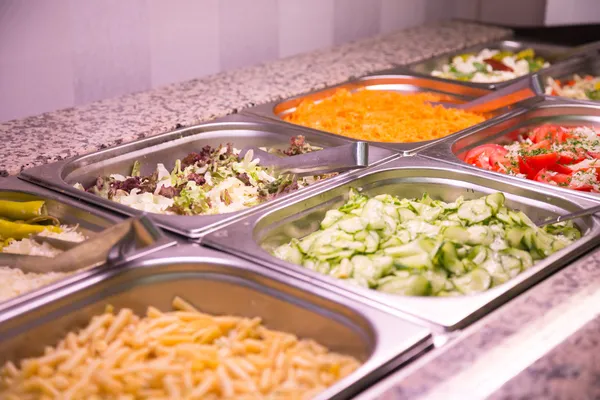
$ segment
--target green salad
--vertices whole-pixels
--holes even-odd
[[[467,295],[485,291],[509,280],[532,266],[536,262],[571,244],[581,236],[580,231],[569,221],[539,228],[522,212],[506,208],[503,193],[495,193],[473,200],[466,200],[460,197],[451,203],[435,200],[426,194],[420,199],[406,199],[386,194],[370,197],[351,188],[348,201],[338,209],[329,210],[320,224],[320,229],[300,239],[294,239],[276,248],[272,253],[280,259],[369,288],[388,293],[416,296],[444,296]]]

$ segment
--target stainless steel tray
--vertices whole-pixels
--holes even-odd
[[[510,143],[515,139],[514,132],[523,128],[546,123],[559,123],[566,126],[572,126],[585,125],[600,128],[600,105],[589,102],[577,102],[560,98],[547,96],[543,101],[528,108],[524,108],[511,112],[497,120],[496,123],[481,128],[477,128],[435,144],[417,153],[423,157],[438,160],[493,176],[502,176],[518,184],[525,182],[543,190],[551,188],[557,192],[600,201],[600,195],[596,194],[576,191],[526,179],[507,175],[491,171],[486,171],[461,161],[468,150],[485,143],[496,143],[503,144]]]
[[[533,75],[532,77],[537,83],[535,86],[539,89],[537,94],[545,95],[546,84],[548,76],[549,77],[560,80],[571,79],[572,74],[600,76],[600,56],[582,56],[570,59],[543,70]],[[599,103],[592,100],[578,100],[570,99],[559,96],[553,96],[551,97],[562,99],[567,99],[571,101],[584,102],[589,102],[593,104],[597,104]]]
[[[266,266],[331,290],[347,293],[378,303],[384,309],[402,315],[410,315],[451,330],[464,327],[518,294],[591,248],[600,241],[600,221],[590,217],[576,221],[586,235],[568,248],[554,254],[506,283],[481,294],[457,297],[439,298],[394,296],[355,286],[345,282],[275,258],[261,246],[270,247],[287,242],[291,236],[301,237],[317,229],[327,209],[339,207],[346,200],[349,187],[360,187],[367,193],[374,195],[388,193],[406,197],[420,197],[425,191],[435,198],[450,201],[461,195],[471,198],[496,191],[505,192],[508,206],[522,210],[534,219],[571,212],[595,203],[562,193],[558,194],[548,188],[538,188],[521,182],[517,185],[501,176],[486,176],[445,163],[413,156],[401,158],[361,174],[353,182],[341,184],[331,184],[316,195],[303,195],[205,235],[201,243],[262,263]]]
[[[335,146],[352,142],[343,138],[327,136],[290,126],[267,122],[246,116],[234,115],[213,122],[185,128],[71,159],[26,170],[19,176],[29,181],[116,212],[133,216],[141,214],[138,210],[77,189],[72,186],[76,181],[87,187],[95,182],[97,176],[113,173],[128,175],[135,160],[140,160],[142,164],[142,174],[150,173],[155,170],[157,162],[163,163],[169,170],[173,167],[176,159],[181,159],[194,149],[207,145],[216,145],[226,142],[232,142],[238,149],[248,145],[257,146],[276,146],[285,149],[289,144],[290,137],[297,135],[304,135],[310,143],[326,147]],[[225,214],[201,216],[187,216],[152,214],[153,220],[160,226],[173,232],[192,238],[199,238],[203,231],[223,222],[230,221],[264,206],[264,204],[250,209]],[[392,151],[371,146],[369,150],[369,164],[375,164],[397,155]],[[303,190],[310,190],[320,187],[323,183],[317,183]]]
[[[380,73],[367,76],[324,89],[311,92],[282,101],[277,101],[261,105],[242,111],[243,114],[254,115],[273,120],[280,121],[288,126],[300,127],[300,125],[284,122],[282,117],[295,111],[296,107],[304,100],[318,101],[331,96],[337,90],[341,88],[351,91],[362,89],[370,90],[393,91],[404,93],[417,92],[431,92],[449,96],[457,101],[468,101],[489,93],[487,89],[466,86],[457,82],[436,80],[425,77],[418,77],[405,74],[391,73],[384,75]],[[436,142],[441,139],[410,143],[394,143],[369,141],[370,144],[391,149],[400,152],[406,152],[413,151],[426,145]],[[332,133],[302,127],[306,129],[333,137],[351,140],[357,140]],[[507,110],[498,110],[498,114]]]
[[[358,370],[320,394],[317,399],[350,398],[394,369],[418,355],[433,344],[429,330],[355,301],[256,266],[248,262],[198,246],[186,245],[165,250],[150,258],[139,260],[120,269],[103,272],[93,279],[65,288],[54,295],[0,315],[0,362],[17,361],[26,357],[44,354],[44,347],[55,344],[70,331],[83,327],[95,315],[102,313],[108,303],[117,308],[130,307],[139,315],[144,315],[147,307],[151,305],[165,311],[170,310],[173,296],[179,296],[196,305],[202,312],[250,317],[261,317],[267,327],[296,334],[299,338],[311,338],[335,351],[355,356],[364,363]]]
[[[0,180],[0,199],[18,201],[45,200],[49,214],[59,218],[62,224],[79,224],[82,231],[97,232],[102,230],[123,220],[122,217],[93,208],[82,203],[28,183],[13,177]],[[129,236],[122,244],[120,258],[109,260],[106,264],[90,269],[78,272],[64,279],[59,280],[51,284],[21,295],[0,303],[0,312],[21,303],[26,303],[37,297],[48,295],[63,287],[78,281],[87,279],[99,271],[131,261],[175,244],[175,240],[166,236],[146,218],[144,225],[153,242],[149,245],[144,245],[133,237]]]
[[[404,67],[399,67],[397,71],[409,71],[420,76],[425,76],[437,80],[445,82],[459,82],[469,87],[477,88],[494,89],[506,86],[511,84],[522,77],[517,78],[507,81],[495,83],[479,83],[458,81],[450,79],[432,77],[430,72],[440,68],[456,55],[471,52],[478,52],[486,48],[504,50],[516,52],[527,48],[531,48],[535,50],[536,54],[542,57],[551,63],[559,61],[562,55],[569,47],[539,43],[535,42],[512,40],[501,40],[473,46],[459,51],[454,51],[422,61],[410,64]]]

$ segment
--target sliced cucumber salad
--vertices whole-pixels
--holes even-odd
[[[507,209],[503,193],[494,193],[478,199],[465,200],[461,197],[450,203],[434,200],[426,194],[420,199],[403,199],[387,194],[369,197],[351,188],[348,201],[338,209],[329,210],[316,232],[277,247],[273,252],[276,257],[334,277],[347,280],[357,285],[393,294],[416,296],[444,296],[467,295],[485,291],[507,281],[532,266],[535,262],[567,246],[580,237],[582,233],[569,221],[539,229],[523,212]]]

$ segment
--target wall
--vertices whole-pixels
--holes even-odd
[[[8,120],[121,95],[308,51],[454,16],[455,4],[467,15],[474,10],[475,0],[177,0],[0,0],[0,121]]]
[[[545,21],[546,25],[582,24],[587,23],[600,23],[600,0],[547,0]]]

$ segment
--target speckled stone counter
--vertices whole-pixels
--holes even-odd
[[[295,56],[244,69],[231,71],[199,79],[176,84],[150,91],[93,103],[82,107],[72,108],[0,124],[3,156],[0,160],[0,174],[16,174],[22,169],[93,151],[173,129],[177,124],[190,125],[229,114],[250,106],[287,97],[341,82],[353,77],[430,57],[438,54],[506,36],[510,31],[474,24],[450,22],[441,24],[418,27],[333,48]]]
[[[0,175],[17,174],[21,169],[78,155],[173,129],[177,124],[190,125],[236,112],[243,108],[339,83],[353,77],[415,61],[448,51],[507,36],[510,32],[506,30],[459,22],[419,27],[334,48],[296,56],[253,67],[168,86],[155,90],[0,124],[3,156],[0,160]],[[600,251],[582,258],[469,327],[449,337],[447,342],[362,393],[358,398],[403,399],[600,399]]]

